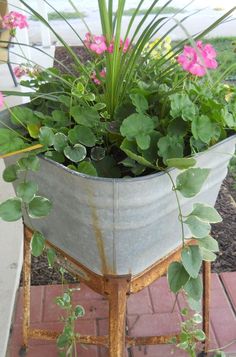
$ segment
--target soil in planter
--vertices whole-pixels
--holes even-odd
[[[223,219],[222,223],[213,226],[212,233],[213,237],[216,238],[219,243],[220,249],[217,259],[212,265],[212,270],[218,273],[226,271],[236,271],[236,189],[233,187],[236,180],[233,175],[229,174],[223,184],[216,203],[216,207]],[[46,256],[36,258],[32,257],[32,285],[56,284],[61,282],[61,275],[59,271],[59,266],[49,270]],[[63,47],[57,47],[55,53],[55,58],[59,61],[71,71],[74,73],[78,73],[73,64],[71,57]],[[82,47],[73,47],[73,49],[82,62],[89,60],[89,53]],[[72,283],[75,282],[75,278],[67,273],[65,277],[67,281]],[[56,62],[53,65],[63,71],[64,71],[63,66]]]

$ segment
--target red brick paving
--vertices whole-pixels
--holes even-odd
[[[140,336],[169,334],[178,332],[181,320],[180,311],[186,305],[184,297],[180,294],[175,304],[175,297],[168,289],[166,278],[161,278],[143,291],[129,297],[127,308],[127,317],[128,333],[133,336]],[[212,274],[211,328],[211,349],[220,346],[224,346],[236,339],[236,273]],[[31,327],[55,330],[61,331],[62,324],[58,319],[62,312],[56,305],[54,301],[56,296],[61,295],[62,290],[61,286],[56,285],[52,286],[46,286],[32,287],[31,294]],[[103,297],[81,284],[81,289],[74,294],[74,302],[85,306],[86,316],[77,321],[77,328],[79,333],[101,335],[108,333],[108,303]],[[157,346],[145,346],[132,348],[129,357],[186,357],[185,353],[170,345],[161,345]],[[8,357],[18,357],[22,341],[22,291],[21,288],[17,303],[12,335],[10,340]],[[41,357],[45,354],[49,357],[57,357],[58,353],[54,341],[31,340],[27,357]],[[84,349],[79,345],[78,356],[83,357],[108,357],[107,349],[89,346]],[[236,342],[226,349],[230,356],[236,356]]]

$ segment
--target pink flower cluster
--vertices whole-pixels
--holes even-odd
[[[178,56],[177,60],[184,70],[187,71],[196,76],[201,77],[205,75],[208,69],[216,69],[218,65],[216,58],[217,54],[213,46],[210,44],[202,45],[202,41],[198,41],[196,45],[198,45],[196,49],[190,46],[185,46],[183,53]]]
[[[11,11],[11,12],[3,17],[2,26],[3,28],[11,30],[11,33],[14,37],[16,29],[17,28],[22,29],[28,27],[27,17],[24,15],[20,13],[15,11]]]
[[[14,69],[14,73],[17,78],[21,78],[21,77],[26,75],[32,78],[37,76],[41,71],[40,67],[37,65],[33,66],[21,64],[21,65],[15,67]]]
[[[84,42],[85,46],[93,52],[99,55],[103,54],[105,52],[113,53],[114,49],[114,40],[108,45],[106,41],[106,39],[103,35],[99,36],[90,34],[92,33],[87,33]],[[120,41],[120,48],[125,54],[128,50],[130,45],[130,40],[127,38],[124,42],[121,38]]]
[[[107,77],[106,76],[106,68],[103,69],[103,70],[99,72],[99,75],[97,78],[97,75],[95,71],[92,72],[91,78],[95,84],[100,85],[101,83],[101,78],[103,78]],[[98,78],[98,77],[100,77],[100,79]]]

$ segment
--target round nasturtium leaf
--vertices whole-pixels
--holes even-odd
[[[45,237],[39,232],[34,232],[31,242],[31,251],[33,256],[37,257],[41,255],[44,249],[45,245]]]
[[[54,141],[54,146],[55,150],[59,152],[63,152],[63,151],[67,145],[67,136],[63,133],[59,132],[55,134]]]
[[[11,198],[13,199],[9,199],[1,204],[0,205],[0,217],[2,220],[10,222],[19,220],[22,216],[22,212],[21,205],[22,202],[21,199],[17,198]]]
[[[32,200],[37,192],[38,188],[38,186],[35,182],[29,181],[28,182],[24,182],[19,184],[16,190],[18,198],[19,197],[24,201],[22,202],[28,203]]]
[[[39,170],[40,166],[39,158],[36,156],[31,156],[23,158],[22,158],[18,160],[18,164],[20,168],[20,170],[24,170],[22,171],[29,170],[35,172]]]
[[[42,145],[47,146],[45,147],[52,146],[54,143],[54,134],[52,129],[48,127],[41,127],[39,133],[39,140]]]
[[[67,146],[64,150],[64,154],[67,158],[73,162],[79,162],[85,159],[87,152],[86,147],[80,144],[76,144],[75,146],[71,147],[72,146]]]
[[[18,169],[19,171],[19,166],[18,166],[14,164],[12,165],[11,165],[5,168],[5,170],[3,172],[3,178],[5,182],[11,182],[15,181],[18,178],[17,173]]]
[[[31,202],[29,203],[28,210],[29,216],[32,218],[39,218],[44,217],[48,215],[52,207],[52,203],[46,198],[39,196],[35,196]]]

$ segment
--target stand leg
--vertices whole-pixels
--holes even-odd
[[[127,293],[129,292],[129,288],[130,282],[129,277],[119,278],[110,277],[106,279],[106,288],[105,290],[108,295],[109,305],[109,357],[125,357],[125,331],[126,313]]]
[[[31,276],[31,258],[30,243],[31,237],[29,234],[29,232],[25,226],[24,231],[24,254],[23,275],[23,346],[26,350],[28,347],[29,336],[30,320],[30,298]]]
[[[204,351],[206,355],[209,349],[210,329],[210,314],[209,310],[210,306],[210,299],[211,279],[211,263],[209,262],[204,262],[203,265],[203,329],[205,333],[206,337],[205,343],[204,346]]]

